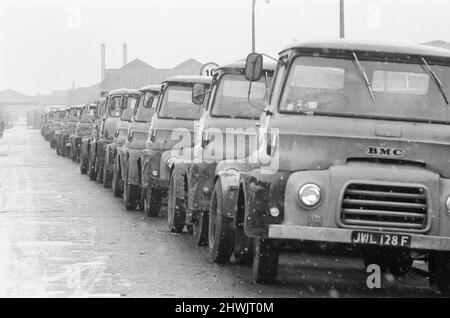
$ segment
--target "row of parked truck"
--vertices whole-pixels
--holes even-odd
[[[449,131],[450,51],[422,46],[366,43],[343,41],[295,43],[283,49],[277,59],[255,53],[249,54],[246,60],[219,66],[212,76],[174,76],[159,84],[135,89],[117,89],[103,94],[96,102],[48,111],[42,132],[56,152],[79,163],[81,172],[112,190],[114,196],[122,198],[126,210],[143,209],[149,217],[159,216],[162,205],[167,205],[168,230],[176,233],[189,232],[199,246],[208,246],[211,260],[218,263],[252,264],[256,283],[273,283],[276,278],[280,252],[288,246],[307,252],[340,253],[362,257],[365,265],[375,264],[397,277],[408,273],[416,259],[428,263],[430,284],[437,293],[450,294],[450,135]]]

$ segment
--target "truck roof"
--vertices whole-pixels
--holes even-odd
[[[224,69],[240,69],[244,70],[245,69],[246,59],[242,59],[242,60],[237,61],[220,65],[217,69],[217,70]],[[276,63],[272,61],[264,61],[263,64],[263,69],[266,70],[270,70],[274,71],[276,69],[277,63]]]
[[[137,94],[139,93],[138,90],[134,89],[122,88],[118,88],[120,89],[115,89],[110,91],[108,94],[109,96],[112,95],[130,94]]]
[[[151,91],[160,92],[161,88],[161,85],[159,84],[150,84],[152,85],[147,85],[142,87],[137,90],[141,91]]]
[[[210,84],[212,79],[213,78],[209,76],[193,75],[180,75],[176,76],[173,76],[168,78],[163,81],[163,83],[169,83],[167,82],[176,83],[197,83]]]
[[[425,45],[415,44],[401,44],[384,42],[360,41],[340,39],[324,41],[315,41],[295,42],[287,46],[279,52],[281,53],[291,49],[307,49],[330,50],[359,51],[386,53],[410,55],[427,56],[446,58],[450,58],[450,50]]]

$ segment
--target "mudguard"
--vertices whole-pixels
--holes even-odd
[[[271,174],[260,173],[260,169],[255,169],[248,172],[240,174],[240,179],[239,184],[244,193],[245,203],[245,216],[244,229],[247,236],[259,238],[265,238],[268,234],[268,226],[271,224],[281,224],[284,217],[284,201],[285,187],[289,176],[291,172],[285,171],[281,171]],[[277,207],[281,213],[276,217],[272,217],[269,213],[269,207]]]
[[[162,180],[170,180],[171,167],[170,167],[168,163],[168,159],[172,157],[172,152],[171,150],[167,150],[162,153],[160,161],[160,167],[159,178]]]
[[[163,150],[159,150],[147,149],[141,151],[142,171],[142,184],[144,188],[151,188],[158,181],[154,179],[159,179],[160,163]],[[158,177],[155,178],[152,174],[152,171],[158,171]]]
[[[187,165],[186,170],[186,174],[188,185],[188,205],[189,209],[194,210],[209,210],[212,188],[213,190],[214,175],[216,163],[193,163]]]
[[[126,180],[127,173],[128,167],[128,148],[120,147],[117,150],[117,156],[115,160],[118,160],[118,164],[120,165],[120,171],[122,180]]]

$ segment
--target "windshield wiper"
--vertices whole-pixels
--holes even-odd
[[[444,99],[446,104],[449,105],[449,102],[444,90],[444,86],[441,81],[437,75],[431,68],[423,56],[421,59],[427,70],[432,76],[442,95]]]
[[[375,100],[371,84],[363,67],[360,63],[358,58],[355,52],[353,52],[353,56],[356,67],[363,78],[367,88],[370,94],[373,103],[375,103]]]

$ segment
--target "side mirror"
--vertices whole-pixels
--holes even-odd
[[[205,97],[205,85],[203,84],[197,83],[195,84],[194,84],[192,92],[192,103],[199,105],[203,104]]]
[[[252,82],[259,81],[262,75],[263,65],[263,58],[261,54],[255,53],[250,53],[247,57],[245,67],[245,77],[247,80]]]

